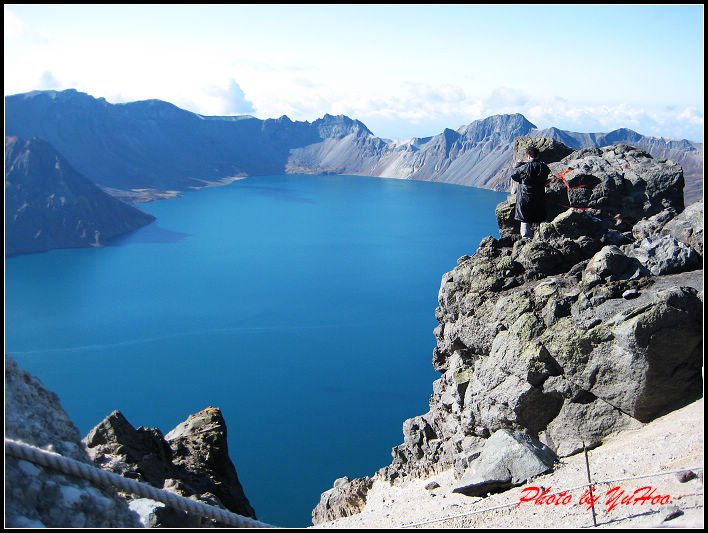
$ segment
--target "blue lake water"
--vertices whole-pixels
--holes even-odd
[[[157,427],[164,433],[206,406],[220,407],[227,422],[230,454],[246,493],[260,520],[280,526],[301,527],[311,525],[311,511],[336,478],[368,476],[391,462],[391,447],[402,443],[402,422],[427,411],[432,382],[438,375],[431,366],[438,290],[442,275],[456,266],[457,257],[474,252],[483,236],[498,236],[494,209],[506,194],[472,188],[426,182],[344,176],[287,175],[243,179],[228,186],[193,191],[179,198],[139,205],[158,221],[104,248],[61,250],[6,259],[5,351],[56,393],[83,436],[116,408],[135,426]]]

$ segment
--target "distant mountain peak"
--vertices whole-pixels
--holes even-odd
[[[327,113],[322,118],[316,120],[311,124],[318,129],[323,138],[330,137],[339,137],[351,134],[359,134],[374,135],[363,123],[356,119],[352,119],[342,114],[334,116]]]
[[[504,140],[511,141],[516,137],[526,135],[537,127],[530,122],[520,113],[510,114],[495,115],[477,120],[465,126],[460,127],[456,131],[468,139],[476,142],[495,135]]]
[[[9,96],[9,98],[20,97],[26,99],[46,98],[50,100],[66,101],[75,100],[89,100],[102,102],[106,102],[105,98],[101,97],[97,98],[85,93],[72,88],[59,91],[57,90],[37,90]]]

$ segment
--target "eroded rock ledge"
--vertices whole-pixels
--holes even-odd
[[[487,442],[500,431],[526,438],[536,448],[563,457],[600,444],[603,438],[621,429],[641,425],[693,401],[702,395],[703,202],[683,208],[683,171],[675,162],[655,160],[645,151],[624,145],[574,152],[555,162],[552,153],[566,155],[557,146],[539,139],[517,139],[518,149],[535,142],[544,151],[555,179],[547,188],[550,216],[531,239],[521,239],[514,216],[513,197],[496,207],[501,238],[486,237],[473,255],[460,257],[457,267],[443,276],[440,291],[433,365],[442,375],[434,382],[429,412],[403,422],[404,442],[392,450],[393,463],[377,472],[373,478],[398,483],[453,468],[457,477],[475,478],[479,486],[501,490],[525,481],[510,476],[501,484],[475,476],[490,466],[481,462]],[[352,480],[327,491],[313,514],[313,524],[348,515],[365,503],[359,480]],[[333,503],[338,500],[346,503],[339,511]]]

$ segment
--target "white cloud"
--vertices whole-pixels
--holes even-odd
[[[679,119],[687,123],[692,124],[696,126],[703,127],[704,123],[704,118],[703,113],[698,111],[696,107],[687,107],[676,117]]]
[[[62,84],[57,80],[51,72],[45,71],[42,75],[39,82],[38,89],[43,90],[57,90],[62,88]]]
[[[222,104],[222,111],[218,114],[223,115],[237,115],[254,113],[255,109],[253,105],[246,97],[244,92],[236,81],[231,79],[226,89],[217,86],[213,86],[206,89],[206,93],[221,100]]]
[[[524,112],[526,117],[540,128],[553,126],[563,129],[586,133],[603,133],[625,127],[645,135],[702,140],[703,116],[694,106],[679,110],[663,106],[634,105],[622,103],[614,105],[606,104],[572,104],[565,100],[556,99],[552,101],[535,103]]]
[[[362,121],[378,136],[397,139],[434,135],[446,128],[455,128],[492,115],[520,113],[540,128],[555,126],[562,129],[586,133],[602,133],[625,127],[646,135],[687,138],[693,140],[702,140],[703,114],[693,106],[680,110],[622,103],[614,104],[576,102],[562,97],[535,98],[519,88],[498,86],[486,95],[474,94],[454,85],[415,83],[403,83],[392,88],[377,84],[372,91],[364,85],[360,86],[313,81],[304,82],[304,78],[291,79],[285,70],[276,75],[272,72],[262,90],[249,90],[248,94],[254,94],[253,102],[260,118],[276,117],[285,114],[294,120],[314,120],[325,113],[344,114]]]
[[[484,100],[484,104],[487,109],[495,110],[494,114],[500,114],[506,112],[510,112],[504,110],[517,110],[526,107],[529,101],[529,97],[522,92],[521,90],[507,87],[500,87],[492,90],[491,95]],[[511,111],[512,113],[518,111]]]

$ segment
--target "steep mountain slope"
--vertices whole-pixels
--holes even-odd
[[[6,97],[6,134],[26,138],[36,137],[49,141],[80,172],[102,187],[127,190],[149,188],[163,191],[203,186],[207,182],[237,176],[274,174],[283,173],[291,149],[316,143],[322,140],[322,135],[338,137],[353,128],[366,128],[356,121],[327,116],[316,123],[294,122],[284,116],[278,119],[259,120],[252,117],[204,117],[178,108],[166,102],[153,100],[122,104],[113,104],[73,90],[61,91],[39,91]]]
[[[134,230],[154,221],[154,217],[120,201],[104,192],[84,176],[75,171],[61,155],[47,142],[36,139],[25,141],[15,138],[5,138],[5,256],[43,251],[50,249],[92,246],[100,246],[111,238]]]

